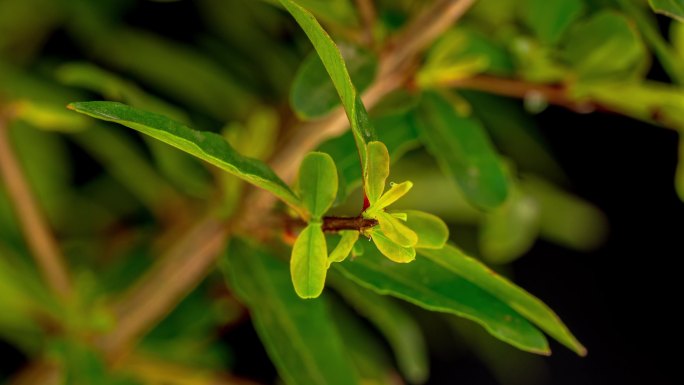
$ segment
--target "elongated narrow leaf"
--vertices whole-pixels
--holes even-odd
[[[363,286],[382,294],[395,296],[429,310],[449,313],[475,321],[481,325],[494,336],[523,350],[541,354],[549,354],[549,349],[546,339],[542,333],[511,307],[485,290],[465,279],[458,274],[426,258],[419,258],[409,264],[398,264],[388,260],[382,256],[372,247],[367,247],[366,253],[361,257],[335,265],[346,277]]]
[[[323,117],[340,105],[340,98],[320,58],[316,52],[312,52],[301,65],[293,82],[290,94],[290,104],[299,117],[306,120]],[[351,46],[346,45],[340,47],[352,81],[359,92],[364,91],[374,79],[377,66],[377,58],[370,53]]]
[[[366,152],[365,144],[374,139],[375,135],[366,110],[351,80],[344,60],[339,50],[328,34],[320,25],[311,13],[292,0],[278,0],[295,19],[312,43],[328,73],[340,97],[352,129],[361,159],[361,164],[365,164]]]
[[[353,249],[359,237],[359,232],[355,230],[340,231],[341,236],[340,240],[336,246],[331,252],[328,259],[328,264],[335,262],[341,262],[349,256]]]
[[[70,109],[102,120],[114,122],[131,128],[148,135],[182,150],[237,176],[257,186],[272,192],[286,203],[295,207],[299,205],[299,200],[285,183],[264,163],[257,160],[244,157],[238,153],[220,136],[214,133],[197,131],[189,128],[180,123],[160,115],[135,109],[124,104],[113,102],[76,102],[69,105]]]
[[[365,186],[365,192],[370,204],[375,203],[380,197],[384,191],[386,182],[390,171],[390,156],[387,148],[382,142],[372,141],[367,146],[368,152],[364,168]]]
[[[422,137],[432,155],[436,157],[442,168],[452,174],[468,200],[480,208],[489,209],[496,207],[505,201],[508,191],[508,182],[501,163],[484,129],[477,121],[459,114],[449,102],[437,94],[431,93],[426,93],[420,106],[418,117],[418,126]]]
[[[317,222],[311,222],[299,235],[292,249],[290,265],[290,270],[295,291],[302,298],[317,298],[322,292],[325,284],[325,280],[328,266],[328,260],[326,240],[321,228],[321,224]]]
[[[284,382],[288,385],[358,385],[358,379],[333,322],[328,313],[324,299],[309,301],[303,301],[293,292],[287,265],[263,250],[254,249],[241,240],[233,239],[230,245],[227,257],[222,260],[222,266],[228,274],[229,285],[233,286],[241,300],[248,306],[254,326],[268,353]]]
[[[404,210],[407,216],[406,226],[413,230],[418,236],[418,240],[414,247],[418,248],[443,248],[449,237],[449,230],[446,224],[437,216],[424,212],[416,210]]]
[[[435,263],[459,276],[482,289],[506,304],[550,335],[563,344],[580,355],[586,355],[586,350],[577,340],[554,312],[540,300],[493,271],[478,261],[465,255],[458,248],[448,245],[444,248],[439,250],[421,250],[420,253]]]
[[[649,3],[654,12],[662,14],[668,16],[677,20],[684,23],[684,0],[649,0]]]
[[[307,209],[314,219],[320,219],[330,207],[336,198],[338,186],[338,180],[337,171],[333,159],[327,154],[314,152],[308,154],[303,160],[299,170],[299,193],[303,204]]]
[[[401,371],[411,383],[422,383],[426,381],[429,373],[429,362],[424,339],[421,331],[415,320],[399,306],[386,297],[378,295],[355,284],[350,282],[338,273],[331,276],[333,285],[345,300],[360,314],[368,319],[382,334],[391,346]]]

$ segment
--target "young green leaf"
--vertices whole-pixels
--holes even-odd
[[[571,333],[556,314],[540,300],[493,271],[478,261],[465,255],[458,248],[448,245],[442,249],[438,250],[421,249],[420,253],[436,264],[450,271],[482,289],[506,304],[567,347],[582,356],[586,354],[586,350],[582,345]]]
[[[328,265],[335,262],[341,262],[345,260],[349,255],[354,247],[359,237],[359,232],[354,230],[349,230],[340,232],[341,238],[337,245],[330,254],[328,258]]]
[[[409,382],[416,384],[425,383],[429,374],[429,363],[425,340],[418,324],[411,315],[387,297],[379,295],[346,279],[334,269],[331,275],[333,285],[338,293],[361,315],[367,318],[385,338],[394,352],[399,368]]]
[[[390,214],[383,211],[377,212],[377,218],[379,226],[383,234],[392,241],[403,247],[414,247],[418,241],[418,237],[415,232],[408,227],[399,219]]]
[[[243,240],[232,239],[226,257],[221,260],[221,265],[228,278],[228,284],[234,287],[235,291],[249,309],[254,326],[268,353],[283,380],[288,385],[357,385],[359,381],[340,337],[328,312],[324,298],[313,301],[303,301],[292,291],[287,265],[264,250],[251,247]]]
[[[286,184],[263,162],[245,157],[236,152],[221,136],[210,132],[202,132],[191,129],[175,121],[160,115],[135,109],[120,103],[112,102],[76,102],[69,105],[70,109],[102,120],[109,121],[123,125],[148,135],[182,150],[237,176],[246,181],[271,192],[288,204],[296,208],[300,206],[299,200]]]
[[[351,80],[344,60],[339,50],[328,34],[320,25],[312,14],[293,0],[278,0],[295,19],[312,43],[328,73],[340,97],[352,129],[361,159],[361,164],[365,164],[366,152],[366,144],[374,139],[375,135],[374,129],[370,123],[367,112]]]
[[[363,257],[337,264],[334,267],[355,282],[380,294],[397,297],[429,310],[449,313],[472,320],[483,326],[490,334],[521,349],[539,354],[550,354],[548,343],[543,334],[510,306],[486,291],[452,271],[441,266],[428,258],[419,258],[409,264],[399,264],[388,260],[373,248],[368,248]]]
[[[404,182],[395,184],[391,184],[390,189],[383,194],[379,199],[364,212],[364,216],[373,217],[377,214],[376,213],[381,211],[395,202],[401,198],[409,192],[413,186],[413,182],[409,181]]]
[[[463,116],[444,98],[434,93],[425,93],[419,109],[418,122],[421,136],[426,144],[428,149],[436,158],[443,169],[453,175],[456,181],[470,202],[483,209],[490,209],[498,206],[504,202],[508,193],[508,182],[498,155],[492,145],[483,127],[475,120]]]
[[[399,263],[408,263],[413,261],[416,256],[416,250],[412,247],[405,247],[401,246],[384,235],[382,231],[373,228],[370,232],[370,235],[378,250],[385,256],[394,262]]]
[[[328,265],[328,260],[326,240],[320,222],[310,222],[306,228],[300,233],[292,249],[290,265],[290,269],[293,285],[298,296],[306,299],[318,297],[323,292]]]
[[[367,197],[371,205],[377,201],[384,191],[386,182],[390,171],[390,158],[388,150],[384,143],[376,141],[367,144],[367,153],[366,164],[364,165],[365,191]]]
[[[307,120],[322,117],[334,110],[334,108],[340,105],[340,98],[320,58],[316,52],[312,52],[304,61],[299,68],[292,85],[290,93],[290,102],[293,109],[300,118]],[[367,88],[374,79],[377,66],[377,58],[370,53],[351,46],[343,46],[341,50],[351,78],[358,91],[361,92]]]
[[[684,0],[649,0],[649,3],[654,12],[662,14],[670,17],[675,19],[680,22],[684,22]]]
[[[337,194],[338,184],[337,170],[333,160],[328,154],[317,152],[312,152],[307,155],[302,162],[299,171],[299,193],[302,203],[314,219],[320,219],[327,211],[334,201]]]
[[[408,227],[416,233],[418,238],[417,243],[413,246],[416,248],[425,248],[438,249],[443,247],[447,242],[449,235],[449,230],[446,224],[437,216],[424,212],[416,210],[404,210],[407,216],[406,225]]]

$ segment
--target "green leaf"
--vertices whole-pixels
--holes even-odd
[[[89,124],[80,117],[73,114],[69,114],[62,106],[57,107],[50,104],[24,100],[15,104],[14,113],[14,117],[28,123],[37,128],[49,131],[67,132],[76,132],[87,128]]]
[[[527,0],[523,7],[523,18],[526,24],[536,35],[539,40],[544,44],[553,45],[559,41],[567,29],[582,13],[584,9],[584,5],[582,0],[555,0],[550,2],[545,0]]]
[[[611,11],[602,11],[595,14],[585,21],[577,24],[569,31],[563,43],[565,48],[563,52],[563,57],[581,77],[592,78],[598,77],[628,75],[637,67],[647,54],[645,47],[633,23],[621,14]]]
[[[446,243],[449,237],[449,230],[446,224],[437,216],[424,212],[416,210],[403,210],[407,215],[406,226],[415,232],[418,238],[417,243],[413,246],[416,248],[433,248],[438,249],[443,247]]]
[[[334,110],[334,108],[340,105],[340,99],[328,73],[317,53],[313,52],[304,60],[297,73],[293,82],[290,94],[290,101],[293,109],[301,119],[309,120],[322,117]],[[351,78],[358,91],[362,92],[371,84],[374,79],[377,67],[377,58],[370,53],[359,49],[353,46],[342,46],[340,50],[343,55]]]
[[[513,189],[507,202],[498,208],[486,214],[480,226],[479,243],[482,256],[489,262],[501,264],[510,262],[526,253],[533,245],[539,233],[540,221],[540,207],[536,200],[531,196],[520,191]]]
[[[413,183],[410,181],[404,181],[406,182],[392,184],[389,190],[384,193],[379,199],[364,212],[364,216],[371,217],[375,217],[377,213],[396,202],[409,192],[413,186]]]
[[[499,275],[478,261],[465,255],[458,248],[448,245],[444,248],[439,250],[421,250],[421,254],[435,263],[461,277],[489,293],[510,307],[570,349],[582,356],[586,354],[586,349],[577,340],[554,312],[541,301],[505,278]]]
[[[391,240],[375,227],[376,228],[371,229],[369,233],[373,242],[374,242],[377,248],[384,256],[397,263],[408,263],[413,261],[416,256],[416,250],[412,247],[404,247]]]
[[[400,370],[411,383],[423,383],[427,380],[429,373],[429,361],[424,338],[417,322],[403,309],[387,297],[379,295],[347,280],[334,270],[331,282],[339,293],[358,313],[369,320],[385,338],[392,348]]]
[[[254,326],[268,353],[284,382],[288,385],[353,385],[359,383],[355,371],[343,346],[341,339],[327,310],[325,298],[309,301],[303,301],[292,291],[287,265],[263,250],[250,247],[241,239],[232,239],[230,245],[227,257],[222,260],[223,270],[228,273],[228,282],[248,307]]]
[[[390,171],[390,157],[387,147],[381,142],[374,141],[367,144],[367,152],[368,154],[364,168],[365,172],[365,193],[371,205],[377,201],[384,191],[386,182]]]
[[[339,50],[328,34],[319,24],[311,13],[292,0],[278,0],[295,19],[312,43],[328,73],[339,95],[350,123],[361,159],[361,164],[365,164],[366,152],[366,144],[375,138],[375,133],[370,121],[366,110],[351,80],[344,60]]]
[[[320,219],[327,211],[334,201],[337,194],[338,186],[338,181],[337,170],[333,160],[328,154],[317,152],[312,152],[307,155],[302,162],[299,171],[299,195],[303,205],[309,212],[314,219]]]
[[[419,258],[409,264],[398,264],[384,258],[372,248],[368,248],[362,257],[336,264],[335,267],[351,280],[380,294],[397,297],[429,310],[449,313],[475,321],[486,329],[490,334],[523,350],[541,354],[549,354],[549,349],[546,339],[542,333],[508,305],[482,288],[465,279],[456,272],[445,268],[428,258]]]
[[[684,22],[684,1],[680,0],[649,0],[649,3],[654,12],[662,14],[675,19],[680,22]]]
[[[290,269],[292,280],[296,293],[302,298],[316,298],[321,294],[325,285],[325,281],[328,265],[328,258],[326,240],[320,222],[311,222],[299,235],[292,249],[290,265]]]
[[[418,115],[418,125],[421,136],[430,152],[435,156],[442,168],[452,174],[468,200],[478,207],[485,209],[490,209],[498,206],[504,202],[508,193],[508,181],[498,156],[482,126],[474,119],[462,116],[448,101],[434,93],[426,93],[423,97]]]
[[[377,218],[379,226],[383,234],[392,241],[403,247],[414,247],[418,241],[418,235],[399,219],[390,214],[383,211],[377,212]]]
[[[347,230],[345,231],[340,231],[341,238],[336,246],[330,254],[328,258],[328,265],[334,262],[341,262],[345,260],[349,255],[352,251],[359,237],[359,232],[355,230]]]
[[[191,129],[179,123],[160,115],[135,109],[120,103],[112,102],[77,102],[69,104],[69,108],[95,118],[124,125],[162,141],[182,150],[237,176],[246,181],[271,192],[288,204],[296,208],[299,204],[299,200],[285,183],[265,164],[257,160],[244,157],[238,153],[219,135],[209,132],[202,132]]]

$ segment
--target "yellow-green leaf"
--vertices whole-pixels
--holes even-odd
[[[418,237],[415,232],[405,225],[401,220],[396,218],[392,215],[383,211],[377,212],[377,218],[379,226],[383,234],[392,241],[403,247],[413,247],[418,241]]]
[[[338,188],[338,181],[337,170],[333,160],[328,154],[317,152],[312,152],[307,155],[302,162],[299,171],[299,194],[304,206],[309,212],[314,219],[320,219],[330,207],[335,200]]]
[[[389,206],[408,193],[413,186],[413,182],[408,181],[396,184],[391,184],[390,189],[386,192],[370,207],[366,210],[365,215],[370,217],[374,217],[376,213],[380,211]]]
[[[325,280],[328,266],[328,260],[326,240],[319,222],[311,222],[299,235],[293,247],[291,256],[290,267],[292,280],[296,293],[302,298],[317,298],[322,292],[325,284]]]
[[[352,251],[357,240],[359,236],[359,232],[354,230],[349,230],[340,232],[341,238],[337,245],[330,254],[328,258],[328,265],[335,262],[341,262],[345,260]]]
[[[407,263],[413,261],[416,255],[416,250],[412,247],[403,247],[386,237],[381,231],[374,228],[370,233],[371,237],[377,248],[382,254],[391,260],[398,263]]]
[[[438,249],[443,247],[446,243],[449,237],[449,230],[447,226],[439,217],[422,211],[414,210],[403,210],[407,215],[406,225],[416,233],[418,238],[415,248],[425,248]]]
[[[367,144],[367,156],[364,175],[365,181],[365,193],[371,205],[375,203],[380,197],[384,191],[386,182],[390,169],[390,159],[387,147],[382,142],[374,141]]]

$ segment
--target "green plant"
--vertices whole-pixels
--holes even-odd
[[[681,24],[672,24],[672,46],[659,33],[649,10],[637,2],[576,0],[476,2],[472,0],[319,2],[306,0],[199,2],[207,21],[240,55],[223,58],[227,71],[207,57],[220,55],[210,41],[200,52],[115,22],[124,4],[63,0],[53,4],[55,17],[42,18],[30,26],[1,19],[15,30],[0,40],[0,53],[22,42],[27,52],[0,58],[0,162],[4,184],[0,188],[0,302],[0,334],[36,360],[15,382],[31,376],[78,384],[207,384],[218,378],[238,384],[244,380],[220,374],[227,352],[214,338],[216,327],[241,323],[247,313],[283,381],[288,384],[393,384],[395,370],[383,347],[350,310],[363,317],[388,342],[402,377],[413,384],[426,382],[430,370],[420,324],[410,312],[414,305],[432,312],[429,318],[476,336],[454,316],[476,322],[495,337],[523,351],[544,355],[551,353],[545,333],[582,357],[587,351],[549,307],[505,277],[505,264],[527,253],[538,236],[583,251],[601,242],[606,223],[598,210],[548,181],[566,178],[538,136],[527,112],[537,113],[551,103],[582,113],[605,109],[681,131],[684,105]],[[46,63],[47,71],[19,65],[55,26],[61,25],[101,67],[90,62]],[[103,172],[83,187],[70,186],[65,139],[102,164]],[[448,230],[464,220],[479,229],[473,259],[458,246]],[[646,80],[652,50],[675,86]],[[656,11],[681,17],[679,2],[650,1]],[[22,0],[0,5],[0,15],[25,12]],[[131,133],[95,120],[115,123],[140,132],[144,149]],[[678,191],[684,198],[684,171],[681,166],[675,180]],[[284,29],[294,42],[279,44],[275,37]],[[277,105],[288,96],[293,116]],[[527,111],[501,96],[523,99]],[[314,49],[291,26],[292,17]],[[84,101],[94,93],[109,101]],[[227,123],[221,130],[193,130]],[[504,273],[492,271],[483,261],[497,265]],[[226,285],[214,299],[206,293]],[[31,0],[34,7],[53,3]],[[210,273],[218,263],[221,275]]]

